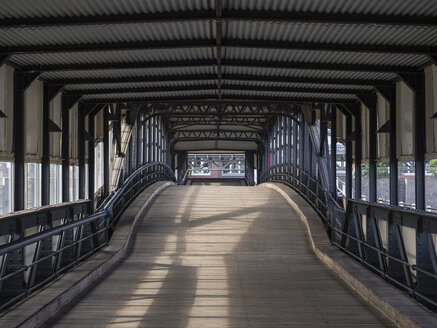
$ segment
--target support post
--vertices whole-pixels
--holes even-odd
[[[136,123],[137,127],[136,132],[136,169],[138,169],[141,165],[142,162],[141,157],[142,144],[141,131],[141,121],[140,114],[137,115]]]
[[[298,125],[296,121],[294,121],[292,122],[293,126],[292,128],[293,140],[293,153],[292,151],[293,164],[296,168],[297,166],[297,146],[298,138],[297,131],[298,133],[297,125]]]
[[[376,191],[377,183],[377,168],[376,164],[377,150],[377,140],[376,136],[377,126],[377,115],[376,106],[369,108],[369,202],[377,202],[377,189]]]
[[[355,199],[360,200],[361,198],[361,170],[362,148],[362,143],[361,120],[361,105],[359,104],[356,109],[355,118],[355,175]]]
[[[50,110],[49,88],[48,84],[44,81],[43,88],[43,129],[42,133],[43,145],[42,157],[41,180],[41,205],[50,205],[50,134],[49,130]]]
[[[396,85],[395,84],[384,87],[377,87],[378,92],[386,99],[389,104],[389,145],[389,164],[390,174],[389,178],[390,198],[390,205],[397,206],[398,204],[398,165],[396,144],[397,140],[396,131]]]
[[[106,105],[103,109],[103,144],[104,148],[103,153],[103,164],[104,162],[103,169],[104,176],[103,185],[103,198],[106,198],[109,194],[110,187],[109,162],[110,151],[109,138],[109,111]]]
[[[142,134],[143,142],[143,164],[144,166],[147,162],[147,141],[148,143],[147,136],[147,130],[146,125],[147,127],[146,115],[144,114],[142,122],[143,136]]]
[[[303,172],[305,171],[305,142],[306,144],[305,135],[305,129],[306,131],[305,123],[305,119],[303,113],[301,113],[300,116],[300,128],[299,143],[300,141],[299,150],[299,159],[300,167]]]
[[[92,201],[93,207],[94,205],[95,181],[95,154],[94,149],[95,145],[94,136],[95,131],[94,126],[94,122],[95,112],[93,111],[89,113],[88,124],[88,132],[92,138],[93,139],[88,142],[88,166],[89,172],[88,176],[89,180],[88,182],[89,194],[88,198]]]
[[[415,152],[415,187],[416,209],[421,210],[425,210],[425,163],[426,141],[426,112],[425,89],[425,76],[423,70],[422,72],[415,74],[415,94],[414,125],[414,130],[415,136],[414,140]]]
[[[336,122],[337,124],[336,113],[336,107],[332,105],[331,106],[331,146],[330,169],[330,186],[332,197],[336,200],[337,200],[336,177],[336,166],[337,158],[336,160],[337,154],[336,149],[337,129]]]
[[[68,100],[66,95],[62,95],[61,101],[62,113],[62,142],[61,146],[62,162],[62,202],[69,202],[69,129],[69,112],[70,108]]]
[[[85,199],[85,111],[84,104],[80,104],[78,110],[78,140],[79,174],[79,199]]]
[[[396,88],[394,84],[391,88],[392,95],[389,104],[389,112],[391,124],[390,123],[390,127],[389,144],[390,142],[389,157],[390,179],[389,181],[390,197],[390,205],[397,206],[398,204],[398,168],[397,149],[396,122]]]
[[[346,114],[346,173],[345,181],[346,185],[346,199],[351,199],[352,197],[352,141],[351,137],[352,133],[352,115],[348,114],[347,116]]]
[[[13,92],[13,133],[14,155],[14,211],[24,210],[25,206],[24,192],[25,190],[25,171],[24,167],[25,149],[25,129],[24,93],[27,88],[37,76],[36,74],[17,71],[14,71]]]

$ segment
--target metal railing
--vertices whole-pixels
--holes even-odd
[[[0,219],[0,224],[6,219],[11,226],[9,233],[2,236],[6,239],[6,243],[0,246],[0,310],[5,308],[51,281],[58,276],[107,245],[117,222],[124,211],[140,192],[155,182],[165,180],[175,180],[172,170],[168,165],[163,163],[154,162],[149,163],[135,171],[118,190],[109,196],[99,210],[95,214],[88,216],[89,201],[82,201],[75,203],[63,204],[34,212],[28,211],[12,213],[10,217]],[[31,226],[38,231],[26,237],[24,233],[26,228],[23,224],[26,220],[26,214],[36,218]],[[78,205],[87,207],[87,211],[75,209]],[[55,219],[57,214],[62,219],[55,224]]]
[[[201,178],[209,179],[204,177],[208,175],[209,172],[211,172],[216,171],[221,172],[234,171],[238,171],[235,169],[210,169],[206,170],[209,171],[203,175],[192,175],[192,171],[198,171],[195,169],[187,169],[184,174],[182,178],[178,183],[180,185],[185,185],[187,181],[187,180],[192,179]],[[250,181],[251,177],[247,172],[246,169],[244,174],[239,173],[234,176],[231,175],[227,176],[222,176],[216,179],[238,179],[245,180],[248,186],[253,185]],[[253,172],[252,175],[253,177]]]
[[[331,216],[328,212],[333,211],[341,210],[340,205],[332,199],[331,195],[322,188],[319,182],[304,171],[297,167],[292,165],[283,164],[279,164],[270,167],[269,169],[261,174],[260,182],[277,182],[285,184],[293,189],[309,203],[321,218],[326,227],[330,227]]]
[[[297,191],[315,210],[321,218],[326,227],[332,244],[336,246],[362,264],[394,285],[400,288],[425,305],[433,309],[437,309],[437,258],[436,254],[437,228],[437,214],[358,200],[348,199],[346,209],[340,206],[328,192],[324,190],[317,181],[298,168],[290,165],[277,165],[272,167],[261,176],[261,182],[276,182],[283,183]]]

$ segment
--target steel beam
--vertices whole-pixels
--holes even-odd
[[[224,9],[220,20],[226,22],[238,21],[249,22],[301,23],[316,24],[339,24],[358,25],[405,26],[435,27],[435,20],[433,16],[413,15],[406,16],[402,15],[354,14],[356,13],[331,13],[294,10],[277,11],[255,10],[228,10]],[[58,27],[73,26],[84,26],[122,24],[147,24],[185,22],[189,21],[198,22],[216,20],[217,17],[214,9],[209,10],[183,11],[171,11],[151,13],[127,14],[92,15],[86,16],[64,16],[24,18],[5,18],[0,21],[0,29],[15,28]]]
[[[408,73],[417,71],[418,67],[401,65],[397,66],[392,65],[364,64],[358,63],[354,64],[293,61],[277,61],[273,62],[264,60],[253,60],[243,59],[235,60],[225,59],[221,61],[222,66],[235,67],[248,67],[269,68],[319,70],[326,70],[360,72],[383,72],[387,73],[406,72]],[[118,62],[96,63],[91,64],[87,63],[72,64],[68,63],[59,64],[37,65],[27,65],[22,67],[23,71],[67,71],[90,70],[125,69],[163,68],[177,68],[207,66],[216,66],[218,61],[209,59],[203,59],[201,60],[188,60],[166,61]]]
[[[214,80],[218,77],[214,74],[186,74],[182,75],[147,76],[138,76],[112,77],[109,81],[107,77],[102,77],[51,79],[45,81],[51,85],[61,85],[94,84],[134,83],[145,83],[150,82],[154,83],[165,82],[178,82],[197,81]],[[393,82],[387,80],[379,79],[372,79],[328,78],[323,78],[283,76],[269,76],[238,74],[222,74],[223,81],[253,81],[271,83],[279,82],[292,83],[327,84],[333,85],[337,84],[344,85],[370,86],[389,85]]]
[[[65,92],[72,95],[90,95],[130,93],[164,92],[173,91],[213,90],[217,90],[221,92],[221,90],[259,91],[280,92],[293,92],[316,93],[344,95],[369,94],[374,93],[373,90],[358,88],[354,89],[346,88],[331,88],[303,87],[263,86],[235,85],[224,83],[220,80],[220,86],[212,85],[189,85],[173,86],[167,87],[161,86],[143,87],[145,86],[133,87],[117,87],[85,89],[77,89]]]
[[[426,45],[407,45],[403,46],[395,45],[377,45],[357,43],[353,44],[318,42],[286,41],[252,40],[232,38],[223,40],[220,32],[222,23],[220,19],[215,20],[217,34],[216,35],[216,40],[210,39],[198,39],[157,41],[101,42],[77,44],[20,45],[4,47],[0,47],[0,53],[7,57],[16,54],[67,53],[111,51],[159,50],[172,49],[198,49],[214,47],[235,48],[263,49],[274,50],[293,50],[316,51],[345,52],[380,53],[397,54],[409,54],[426,56],[437,53],[437,47],[430,47]],[[216,15],[220,15],[220,10],[218,7]]]
[[[205,96],[191,96],[169,97],[131,97],[123,96],[108,98],[82,98],[80,102],[94,104],[124,103],[128,102],[133,103],[145,103],[149,104],[154,103],[197,103],[201,100],[205,100],[205,102],[213,102],[220,103],[220,101],[230,102],[235,101],[240,101],[250,103],[280,104],[293,103],[319,103],[342,104],[352,104],[357,102],[357,100],[353,99],[318,98],[312,97],[279,97],[251,96],[226,96],[222,99],[218,99],[209,95]]]

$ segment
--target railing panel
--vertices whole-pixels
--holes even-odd
[[[418,211],[375,203],[371,203],[352,199],[348,199],[346,209],[340,206],[322,186],[318,181],[314,179],[297,167],[290,165],[275,165],[261,175],[260,182],[278,182],[286,184],[300,194],[314,209],[322,219],[333,244],[358,261],[396,286],[408,292],[419,301],[433,309],[437,309],[437,261],[435,240],[437,240],[437,215],[423,211]]]
[[[94,215],[90,215],[91,201],[81,201],[17,212],[0,216],[0,239],[8,239],[0,247],[0,310],[8,306],[49,282],[59,275],[107,245],[113,230],[118,219],[127,207],[140,192],[155,182],[163,180],[174,180],[174,176],[169,165],[162,163],[154,162],[146,165],[134,172],[117,191],[111,194],[104,202],[101,208]]]

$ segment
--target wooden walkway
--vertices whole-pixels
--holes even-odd
[[[176,186],[168,188],[157,199],[139,224],[131,252],[117,268],[56,319],[50,322],[49,326],[64,327],[237,327],[393,327],[382,316],[371,309],[327,269],[310,250],[303,227],[291,208],[274,190],[260,187],[202,186]]]

